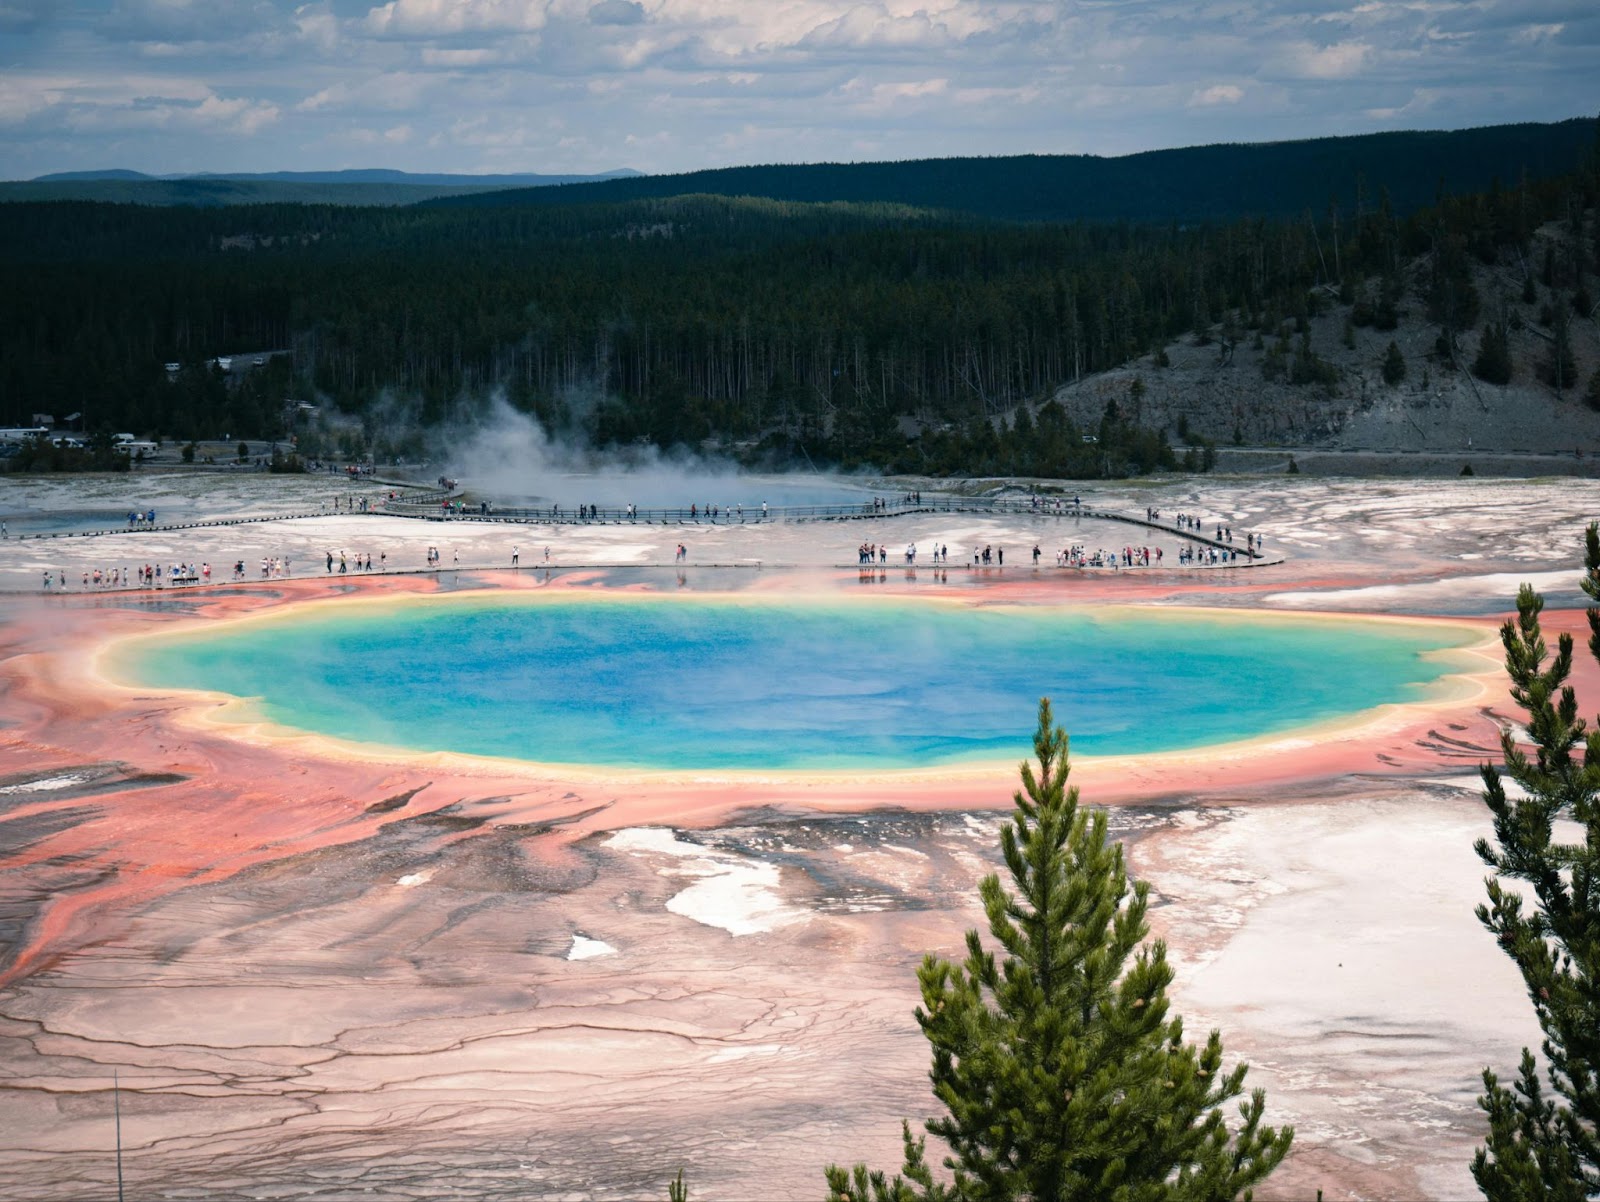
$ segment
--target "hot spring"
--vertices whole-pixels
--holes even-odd
[[[1441,623],[1339,619],[1198,610],[975,605],[947,600],[712,597],[543,593],[374,602],[339,601],[129,641],[111,656],[112,674],[142,687],[207,691],[242,699],[230,715],[360,743],[560,764],[676,770],[804,770],[920,768],[973,760],[1017,760],[1027,754],[1037,698],[1048,695],[1078,754],[1107,755],[1174,751],[1282,733],[1388,705],[1432,698],[1464,664],[1454,652],[1477,640],[1472,631]]]

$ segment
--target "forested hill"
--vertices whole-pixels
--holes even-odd
[[[898,205],[694,196],[555,206],[166,208],[73,202],[5,205],[0,235],[0,426],[32,425],[32,414],[84,413],[85,431],[132,431],[165,439],[282,437],[304,399],[343,419],[296,433],[344,453],[413,454],[427,447],[416,431],[497,394],[564,435],[602,445],[719,443],[760,457],[937,472],[1067,475],[1147,470],[1171,455],[1158,426],[1123,421],[1110,403],[1087,432],[1047,401],[1064,385],[1145,357],[1162,371],[1166,346],[1189,334],[1226,356],[1243,341],[1260,346],[1261,378],[1322,398],[1348,386],[1311,338],[1313,322],[1336,309],[1349,332],[1427,322],[1439,345],[1425,371],[1460,370],[1461,345],[1501,344],[1511,321],[1508,287],[1553,353],[1555,391],[1569,397],[1596,372],[1585,342],[1596,323],[1592,284],[1600,270],[1600,145],[1566,176],[1534,177],[1398,214],[1379,176],[1361,210],[1210,222],[1020,222]],[[1476,264],[1505,274],[1493,290],[1477,290]],[[1255,403],[1248,382],[1221,405]]]
[[[1334,201],[1346,212],[1373,207],[1380,184],[1397,212],[1408,213],[1435,202],[1440,194],[1486,191],[1496,180],[1513,187],[1526,173],[1536,179],[1572,170],[1595,141],[1596,120],[1583,117],[1553,124],[1520,124],[1441,132],[1400,132],[1258,144],[1226,144],[1149,152],[1114,158],[1078,155],[1037,155],[863,163],[749,166],[437,199],[430,205],[562,205],[700,194],[761,197],[800,202],[888,202],[1021,221],[1186,221],[1326,214]]]

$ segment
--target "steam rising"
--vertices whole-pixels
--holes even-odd
[[[499,393],[492,395],[481,416],[461,421],[446,436],[445,474],[457,480],[474,496],[509,505],[560,504],[564,509],[587,503],[616,508],[632,503],[642,508],[706,506],[759,508],[763,500],[774,505],[860,501],[863,494],[843,479],[819,476],[756,476],[744,474],[733,460],[679,449],[665,452],[651,445],[604,451],[551,437],[536,419],[515,409]]]

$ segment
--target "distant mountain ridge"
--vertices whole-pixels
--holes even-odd
[[[1266,143],[1205,145],[1107,158],[1089,155],[1031,155],[850,163],[776,164],[709,169],[669,175],[645,175],[626,169],[591,176],[415,174],[387,169],[215,174],[156,178],[126,169],[60,173],[31,181],[0,183],[0,201],[81,200],[166,206],[213,207],[245,204],[554,206],[619,203],[700,194],[804,203],[890,204],[1000,221],[1182,223],[1264,218],[1327,217],[1333,205],[1346,215],[1375,210],[1386,201],[1397,215],[1415,212],[1445,194],[1467,194],[1569,172],[1600,151],[1600,123],[1591,117],[1552,123],[1527,123],[1451,131],[1403,131]]]
[[[529,173],[501,175],[416,174],[387,169],[152,176],[126,168],[56,173],[33,180],[0,182],[0,201],[90,201],[161,206],[212,207],[252,204],[306,204],[371,206],[415,204],[432,198],[456,196],[510,188],[525,189],[608,181],[638,174],[627,169],[592,175],[542,175]]]
[[[40,176],[28,181],[3,181],[11,182],[49,183],[112,180],[149,180],[157,178],[138,171],[126,169],[108,169],[62,172]]]
[[[1114,158],[1085,155],[1036,155],[734,167],[668,175],[646,175],[532,191],[512,190],[431,200],[436,205],[561,205],[617,202],[701,193],[800,202],[892,203],[1019,221],[1188,221],[1326,214],[1333,200],[1347,213],[1378,207],[1382,186],[1396,212],[1411,212],[1434,202],[1440,190],[1457,194],[1488,190],[1495,181],[1513,188],[1524,171],[1536,179],[1571,170],[1597,148],[1597,120],[1577,117],[1559,123],[1506,125],[1455,131],[1393,132],[1266,143],[1222,144],[1145,152]]]
[[[591,174],[556,174],[522,173],[498,174],[412,173],[393,169],[369,168],[319,171],[230,172],[175,173],[155,175],[128,169],[83,170],[45,174],[23,182],[38,183],[79,182],[109,180],[124,181],[231,180],[328,184],[333,183],[375,183],[426,186],[542,186],[581,182],[591,182],[635,176],[642,173],[626,168]]]

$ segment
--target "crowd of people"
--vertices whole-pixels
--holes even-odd
[[[887,563],[889,551],[887,544],[863,541],[858,547],[858,564]],[[931,552],[931,562],[938,564],[948,562],[948,546],[936,543]],[[909,542],[904,549],[904,563],[915,566],[919,552],[915,542]]]
[[[1231,527],[1220,522],[1214,522],[1214,532],[1208,535],[1207,527],[1213,524],[1191,514],[1179,513],[1176,517],[1174,525],[1181,531],[1188,531],[1201,538],[1210,537],[1214,542],[1232,544],[1234,540],[1234,533]],[[1246,534],[1246,550],[1251,557],[1259,556],[1262,552],[1262,536],[1252,532]],[[1159,511],[1151,510],[1152,520],[1159,520]]]
[[[139,566],[97,567],[80,571],[81,588],[87,591],[124,588],[160,588],[170,585],[211,583],[212,570],[208,561],[198,564],[184,562],[166,564],[149,562]],[[43,570],[43,589],[47,592],[68,589],[71,580],[65,568]]]
[[[1140,567],[1161,566],[1165,554],[1161,547],[1127,545],[1120,548],[1098,548],[1091,551],[1083,544],[1072,544],[1057,551],[1055,555],[1056,566],[1076,568],[1109,568],[1115,570]],[[1034,559],[1037,564],[1041,550],[1036,546],[1034,550]]]
[[[1263,554],[1263,539],[1258,533],[1246,532],[1242,549],[1234,547],[1235,532],[1226,522],[1183,511],[1166,520],[1159,507],[1145,506],[1145,522],[1174,530],[1181,536],[1174,561],[1183,567],[1225,565]],[[146,588],[212,582],[211,564],[178,562],[81,570],[45,569],[42,577],[44,590]],[[1165,549],[1157,544],[1090,548],[1086,543],[1072,543],[1057,548],[1051,557],[1058,568],[1100,568],[1117,570],[1163,566]],[[388,571],[387,551],[326,550],[323,557],[326,576]],[[910,569],[921,559],[939,568],[950,564],[950,549],[943,541],[924,548],[910,540],[895,554]],[[1082,497],[1030,495],[1028,508],[1042,515],[1082,515]],[[974,569],[1004,568],[1006,548],[995,543],[970,546],[970,567]],[[892,553],[889,544],[864,539],[858,546],[858,565],[887,568]],[[370,513],[382,507],[382,493],[367,496],[352,495],[333,499],[333,512]],[[688,515],[709,520],[743,518],[743,506],[690,505]],[[291,572],[289,556],[261,556],[258,575],[261,580],[288,578]],[[920,494],[914,491],[893,498],[873,497],[872,509],[883,514],[920,503]],[[128,529],[154,529],[157,515],[154,508],[128,512]],[[444,557],[438,546],[428,545],[425,554],[425,570],[445,570]],[[445,513],[466,514],[469,504],[457,497],[438,502]],[[580,521],[600,521],[600,507],[583,503],[575,511]],[[233,562],[232,581],[244,582],[250,574],[242,558]],[[674,564],[687,564],[687,546],[680,541],[674,545]],[[1032,565],[1038,569],[1048,553],[1037,543],[1031,550]],[[509,549],[510,567],[520,568],[520,552],[514,544]],[[449,568],[461,567],[461,550],[451,550]],[[488,503],[475,503],[471,508],[487,514]],[[630,503],[624,512],[630,519],[638,513]],[[544,565],[551,563],[551,549],[544,548]],[[562,515],[560,506],[551,506],[552,517]],[[455,482],[441,478],[440,484],[454,487]]]
[[[1076,516],[1082,513],[1081,496],[1075,495],[1068,501],[1064,496],[1047,497],[1037,494],[1031,494],[1029,498],[1030,508],[1036,512],[1049,513],[1064,516]]]
[[[1159,567],[1164,563],[1164,550],[1161,546],[1125,545],[1119,548],[1098,548],[1091,550],[1085,544],[1074,543],[1055,550],[1054,565],[1066,568],[1102,568],[1119,569]],[[1245,558],[1244,553],[1230,547],[1207,545],[1186,541],[1176,556],[1177,562],[1185,566],[1230,563]],[[1003,567],[1005,562],[1005,547],[990,544],[972,548],[972,568]],[[888,545],[864,541],[858,545],[858,565],[886,565],[890,558]],[[930,561],[935,564],[949,564],[949,547],[943,543],[934,545]],[[904,564],[916,566],[919,552],[916,543],[911,542],[904,549]],[[1045,554],[1037,543],[1031,550],[1032,564],[1037,567]],[[1259,536],[1249,535],[1249,546],[1259,553]]]

